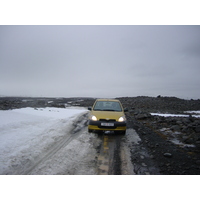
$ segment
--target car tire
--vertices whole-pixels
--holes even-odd
[[[88,129],[88,132],[91,133],[92,131],[92,129]]]

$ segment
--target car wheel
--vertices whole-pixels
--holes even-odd
[[[92,129],[88,129],[88,132],[91,133],[92,131]]]

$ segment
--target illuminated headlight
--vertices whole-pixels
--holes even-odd
[[[118,122],[122,122],[126,121],[126,120],[125,116],[123,116],[119,118],[118,121]]]
[[[90,118],[91,120],[96,121],[97,121],[97,117],[93,115],[91,115]]]

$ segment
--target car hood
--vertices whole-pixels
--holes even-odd
[[[97,117],[97,120],[102,119],[107,119],[107,120],[111,119],[115,119],[116,121],[122,116],[124,116],[124,113],[122,112],[106,111],[91,111],[91,115],[93,115]]]

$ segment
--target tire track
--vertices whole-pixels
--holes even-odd
[[[32,166],[27,167],[27,169],[23,171],[22,175],[26,175],[31,174],[32,171],[38,166],[42,163],[49,159],[61,149],[65,147],[71,142],[75,139],[76,139],[80,136],[82,132],[81,130],[86,127],[87,123],[87,117],[88,113],[84,114],[80,115],[82,116],[77,117],[75,121],[73,122],[72,127],[69,131],[70,134],[66,134],[66,135],[62,140],[58,141],[52,146],[50,150],[45,153],[37,159],[30,165]]]
[[[110,134],[104,134],[102,137],[102,144],[101,148],[100,153],[97,160],[98,171],[98,175],[121,175],[125,172],[131,174],[131,172],[129,172],[129,168],[127,167],[128,163],[128,159],[126,154],[125,153],[124,146],[122,149],[123,138],[125,137],[124,135]]]
[[[137,144],[140,139],[139,137],[133,129],[127,129],[127,131],[126,135],[110,134],[105,134],[101,136],[102,143],[99,155],[97,160],[98,174],[99,175],[134,175],[134,168],[133,164],[131,160],[130,144],[133,143]]]

